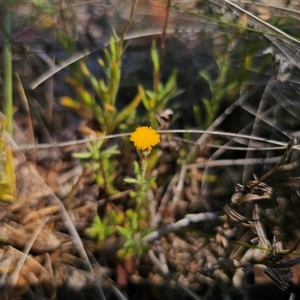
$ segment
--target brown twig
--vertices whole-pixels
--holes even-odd
[[[123,47],[123,44],[128,31],[133,20],[133,18],[137,4],[138,4],[138,0],[134,0],[134,1],[131,8],[130,15],[127,21],[126,26],[124,29],[124,30],[121,34],[119,44],[120,42],[121,47]]]
[[[171,0],[169,0],[167,1],[166,12],[166,16],[164,22],[163,30],[162,32],[161,45],[159,55],[159,68],[161,68],[161,66],[163,58],[163,54],[165,47],[166,42],[167,26],[168,28],[169,15],[171,4]]]

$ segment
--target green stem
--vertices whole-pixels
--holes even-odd
[[[145,199],[147,191],[146,177],[147,163],[147,158],[142,158],[140,161],[140,167],[141,177],[140,194],[141,198],[140,199],[140,203],[138,203],[138,207],[139,209],[142,208],[145,203]]]
[[[12,57],[11,40],[10,36],[11,30],[11,22],[10,1],[8,0],[3,2],[4,20],[4,26],[5,32],[4,41],[5,39],[4,48],[4,110],[7,121],[6,129],[8,134],[12,135],[13,131],[13,100],[12,77]]]
[[[102,160],[99,160],[100,171],[103,179],[103,188],[106,194],[109,194],[108,185],[107,179],[107,175],[104,167],[103,162]]]

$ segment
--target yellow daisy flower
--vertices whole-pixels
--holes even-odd
[[[142,127],[139,127],[131,134],[130,139],[134,144],[134,146],[138,149],[136,150],[147,151],[151,151],[152,148],[160,142],[160,136],[155,130],[150,127],[144,126],[140,126]]]

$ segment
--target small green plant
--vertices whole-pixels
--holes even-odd
[[[95,216],[92,226],[86,231],[91,237],[96,238],[100,246],[101,246],[106,239],[115,234],[119,234],[125,239],[123,247],[119,250],[117,254],[120,259],[126,259],[136,255],[142,254],[148,247],[142,240],[144,236],[154,230],[154,228],[149,228],[148,224],[149,220],[149,212],[148,208],[149,202],[147,198],[147,193],[153,184],[155,179],[153,176],[147,176],[147,158],[153,147],[160,142],[160,136],[155,130],[149,127],[144,126],[142,127],[138,127],[131,135],[130,139],[134,144],[137,150],[140,160],[140,165],[136,162],[134,162],[134,177],[128,177],[123,180],[127,183],[134,185],[134,190],[130,192],[130,196],[135,202],[135,209],[127,209],[124,213],[115,208],[113,209],[109,206],[104,217],[101,220],[99,216]],[[86,153],[85,157],[89,157]]]
[[[211,97],[210,99],[206,97],[202,98],[206,114],[205,123],[200,119],[199,106],[194,106],[194,115],[198,125],[202,124],[201,125],[207,128],[212,124],[216,117],[219,110],[220,110],[220,106],[225,95],[229,94],[238,84],[237,80],[229,84],[226,83],[225,78],[228,76],[229,68],[226,61],[222,62],[220,58],[217,62],[219,69],[219,75],[217,80],[213,80],[208,72],[204,71],[199,71],[199,75],[204,78],[208,85],[211,93]]]
[[[109,48],[104,50],[104,59],[99,59],[98,62],[104,71],[105,73],[105,78],[99,79],[92,75],[83,61],[80,65],[81,72],[91,85],[92,90],[88,91],[84,86],[83,78],[67,78],[68,83],[72,85],[75,90],[77,95],[76,99],[66,96],[61,98],[61,103],[66,106],[75,111],[85,118],[89,119],[93,118],[98,122],[103,133],[110,134],[114,132],[119,126],[136,108],[142,99],[139,94],[126,106],[121,111],[117,111],[116,104],[116,100],[120,82],[121,72],[121,66],[123,47],[118,40],[117,36],[115,35],[111,37],[109,44]]]
[[[230,93],[238,86],[239,82],[238,80],[235,80],[230,83],[227,83],[229,77],[231,72],[232,71],[228,62],[228,52],[223,53],[216,53],[216,62],[219,70],[218,77],[215,81],[208,72],[204,70],[199,71],[199,75],[206,81],[209,87],[211,94],[211,98],[203,97],[202,101],[204,105],[205,113],[205,120],[203,121],[200,116],[200,106],[195,104],[194,109],[194,116],[198,126],[201,127],[208,128],[213,122],[217,116],[217,114],[220,110],[220,106],[224,97]]]
[[[216,80],[212,78],[208,72],[204,70],[199,71],[199,75],[206,81],[209,86],[211,94],[211,98],[206,97],[202,98],[204,106],[205,112],[205,121],[201,120],[200,113],[200,107],[197,105],[194,106],[194,116],[198,126],[201,127],[208,128],[214,121],[220,109],[221,103],[225,96],[233,92],[237,88],[240,83],[240,81],[244,76],[243,72],[240,74],[242,78],[236,79],[236,77],[231,76],[232,72],[232,69],[229,63],[231,50],[235,47],[238,38],[244,31],[246,27],[247,23],[247,17],[248,16],[244,15],[239,18],[237,26],[234,31],[232,35],[227,37],[228,41],[227,51],[216,51],[215,55],[216,59],[216,63],[219,71],[218,76]],[[245,64],[249,63],[249,57],[246,56],[244,60]],[[230,83],[229,78],[233,77],[233,79]],[[225,33],[226,37],[228,35]]]
[[[105,241],[112,236],[116,234],[116,226],[122,225],[124,222],[125,215],[123,211],[120,210],[116,207],[110,204],[109,203],[106,207],[106,212],[105,216],[101,219],[99,215],[95,216],[91,227],[86,230],[86,232],[90,237],[95,238],[98,242],[100,247],[104,245]]]
[[[154,41],[151,48],[151,56],[153,67],[153,88],[145,90],[142,85],[138,85],[138,90],[144,106],[146,108],[148,115],[148,120],[150,120],[150,124],[153,126],[156,122],[155,114],[158,112],[161,112],[165,110],[167,106],[167,102],[171,99],[177,96],[184,91],[176,88],[177,75],[177,71],[174,70],[164,85],[161,81],[160,74],[161,65],[157,48]]]
[[[145,223],[145,220],[141,219],[141,216],[138,211],[130,209],[125,212],[127,222],[122,226],[117,226],[117,231],[125,240],[123,247],[119,250],[117,254],[119,258],[123,259],[125,258],[129,258],[133,256],[140,255],[149,249],[149,245],[142,241],[143,237],[154,230],[154,228],[148,228]]]
[[[116,169],[117,161],[112,156],[119,154],[119,152],[116,145],[103,149],[102,148],[103,144],[105,140],[103,138],[102,140],[94,141],[87,143],[87,152],[78,153],[74,153],[72,157],[78,158],[82,160],[85,168],[92,170],[95,180],[99,187],[103,189],[106,194],[111,195],[116,193],[117,191],[114,187],[113,183],[116,176]]]
[[[134,255],[132,254],[139,255],[148,247],[142,242],[142,238],[147,234],[154,230],[154,228],[148,228],[149,214],[148,206],[149,202],[147,199],[147,193],[156,179],[153,176],[147,177],[147,158],[153,147],[160,142],[160,136],[154,129],[144,126],[137,128],[131,135],[130,139],[134,144],[140,159],[140,166],[136,161],[134,164],[134,168],[135,178],[129,177],[124,179],[125,183],[135,184],[135,190],[130,193],[130,196],[134,199],[136,204],[135,211],[130,210],[126,211],[127,220],[127,224],[125,223],[123,227],[119,226],[117,228],[118,232],[126,239],[123,247],[118,253],[119,257],[124,257]]]
[[[115,226],[111,225],[109,225],[109,220],[108,216],[106,216],[101,220],[100,216],[96,215],[94,218],[93,223],[91,227],[87,229],[87,234],[94,238],[100,243],[102,244],[103,243],[111,236],[115,233]]]
[[[131,135],[130,139],[134,144],[140,159],[140,166],[135,162],[135,170],[136,178],[126,178],[124,182],[137,184],[138,188],[138,195],[140,198],[136,197],[138,208],[143,205],[143,198],[145,197],[145,193],[150,187],[154,178],[149,178],[147,183],[146,177],[147,163],[147,158],[151,152],[152,148],[160,142],[160,136],[155,130],[150,127],[144,126],[137,128]]]
[[[147,191],[150,189],[153,184],[155,180],[155,176],[148,177],[146,181],[147,160],[145,163],[144,161],[144,166],[140,168],[139,164],[136,162],[134,162],[134,170],[135,178],[129,177],[125,178],[124,180],[126,183],[135,185],[136,189],[130,193],[130,197],[135,200],[136,205],[138,210],[141,210],[146,203],[145,204],[145,199]]]

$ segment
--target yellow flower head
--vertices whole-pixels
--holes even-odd
[[[151,151],[152,148],[160,142],[160,136],[155,130],[150,127],[144,126],[140,127],[139,127],[131,134],[130,139],[134,144],[134,145],[137,149],[138,150],[147,151]]]

